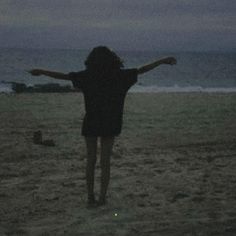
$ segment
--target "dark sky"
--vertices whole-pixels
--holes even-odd
[[[99,45],[107,45],[114,49],[159,50],[227,50],[236,49],[236,0],[149,0],[145,1],[141,0],[0,0],[0,47],[20,47],[43,48],[80,48],[87,49]]]

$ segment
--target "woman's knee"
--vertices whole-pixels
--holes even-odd
[[[105,156],[102,157],[101,155],[100,164],[101,168],[104,169],[111,167],[110,166],[110,157],[106,156],[108,157],[103,157]]]
[[[95,161],[96,161],[97,145],[97,137],[85,137],[86,144],[87,148],[87,156],[89,160],[94,162]]]
[[[97,158],[96,157],[90,158],[92,157],[88,157],[87,160],[87,166],[93,166],[93,168],[96,164]]]
[[[106,157],[111,155],[114,142],[114,137],[101,137],[101,157],[107,158]]]

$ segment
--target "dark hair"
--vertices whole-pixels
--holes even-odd
[[[88,70],[95,71],[99,70],[99,71],[103,70],[107,71],[111,71],[122,68],[124,66],[122,60],[117,56],[115,52],[112,51],[112,50],[105,46],[99,46],[94,48],[93,48],[89,55],[88,56],[85,62],[85,65]]]

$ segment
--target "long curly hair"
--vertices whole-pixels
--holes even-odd
[[[115,52],[112,51],[112,50],[105,46],[99,46],[92,49],[84,63],[88,71],[104,71],[108,72],[109,71],[113,71],[121,68],[124,67],[122,60],[117,56]]]

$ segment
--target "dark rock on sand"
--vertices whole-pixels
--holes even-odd
[[[42,133],[39,129],[39,131],[34,132],[33,137],[33,143],[36,144],[42,144]]]

